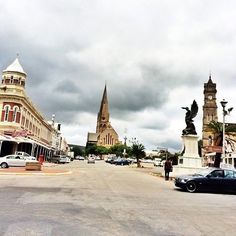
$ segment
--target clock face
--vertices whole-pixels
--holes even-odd
[[[213,97],[210,95],[208,97],[209,100],[212,100]]]

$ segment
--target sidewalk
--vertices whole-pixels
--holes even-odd
[[[55,175],[65,175],[73,173],[71,172],[73,171],[60,169],[54,168],[58,165],[51,163],[43,163],[41,171],[27,170],[25,170],[25,167],[14,167],[4,168],[0,168],[0,175],[46,175],[50,176]]]

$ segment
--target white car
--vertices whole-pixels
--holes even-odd
[[[26,157],[19,155],[11,154],[13,155],[9,155],[2,157],[0,157],[0,164],[1,168],[5,168],[17,166],[19,167],[23,167],[26,166],[26,162],[38,162],[38,161],[30,159],[29,159]]]
[[[91,156],[89,157],[88,158],[87,163],[91,163],[95,164],[95,157]]]
[[[71,161],[71,160],[67,155],[66,157],[66,163],[70,163]]]
[[[22,156],[27,159],[30,160],[36,160],[36,157],[32,156],[31,157],[28,153],[20,151],[16,151],[15,154],[16,155]]]

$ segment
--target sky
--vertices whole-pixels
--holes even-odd
[[[200,140],[202,133],[202,109],[204,97],[203,93],[204,85],[208,80],[210,73],[213,81],[217,86],[218,121],[222,121],[222,109],[220,103],[221,99],[227,99],[229,108],[236,105],[236,2],[232,0],[222,1],[216,0],[104,0],[0,0],[0,67],[1,71],[14,61],[18,52],[20,62],[28,76],[26,84],[26,94],[48,121],[55,113],[55,121],[62,124],[62,134],[70,144],[86,145],[87,133],[96,131],[96,121],[105,84],[107,88],[111,124],[120,137],[120,141],[136,139],[145,146],[146,150],[165,148],[173,152],[182,150],[182,131],[185,127],[185,111],[180,107],[190,107],[194,99],[200,108],[194,122]],[[226,122],[236,122],[236,108],[226,118]]]

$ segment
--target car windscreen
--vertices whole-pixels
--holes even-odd
[[[211,171],[212,173],[212,169],[205,169],[203,170],[202,170],[198,172],[195,174],[193,175],[207,176]]]

